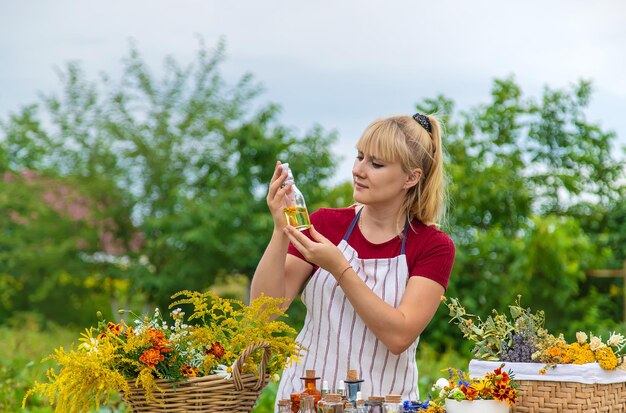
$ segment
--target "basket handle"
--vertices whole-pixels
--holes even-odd
[[[248,346],[240,355],[235,362],[233,368],[233,375],[235,387],[237,391],[241,391],[244,387],[241,379],[241,375],[240,371],[249,355],[253,352],[259,349],[263,349],[264,350],[262,359],[259,368],[259,378],[252,390],[257,391],[266,385],[266,367],[269,361],[270,355],[270,343],[263,341],[259,341]]]

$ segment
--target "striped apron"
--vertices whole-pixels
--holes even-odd
[[[356,369],[363,381],[361,388],[363,397],[397,394],[402,395],[403,399],[418,400],[417,380],[418,374],[415,358],[419,338],[406,350],[399,355],[393,355],[387,348],[365,325],[331,274],[319,267],[303,290],[301,297],[307,309],[307,313],[303,327],[296,339],[308,350],[300,354],[302,362],[285,367],[275,400],[289,399],[291,393],[303,392],[303,382],[300,378],[305,376],[305,371],[314,369],[321,380],[318,384],[318,390],[324,380],[328,381],[331,391],[336,390],[339,380],[345,380],[348,369]],[[405,253],[405,245],[408,222],[405,228],[399,257],[384,259],[360,259],[356,251],[349,245],[348,240],[360,216],[362,208],[355,216],[349,228],[338,246],[356,273],[376,295],[393,307],[397,307],[405,291],[409,276]]]

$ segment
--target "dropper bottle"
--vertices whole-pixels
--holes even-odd
[[[288,224],[301,231],[310,227],[310,220],[303,193],[296,186],[294,177],[288,163],[282,163],[281,167],[286,171],[288,175],[284,182],[284,185],[290,184],[291,188],[286,195],[286,205],[284,209],[285,216]]]

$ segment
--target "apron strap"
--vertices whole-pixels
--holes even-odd
[[[363,206],[355,215],[350,225],[343,238],[347,243],[347,241],[359,219],[361,213],[363,209]]]
[[[355,215],[350,225],[343,238],[346,242],[350,236],[360,217],[363,207],[361,207]],[[409,222],[407,218],[404,229],[402,240],[400,255],[405,255],[405,250],[406,238],[409,226]]]

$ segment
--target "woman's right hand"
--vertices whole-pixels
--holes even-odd
[[[282,186],[287,177],[287,172],[281,166],[281,162],[277,161],[274,173],[271,179],[266,200],[274,221],[275,230],[281,230],[287,226],[287,221],[284,212],[285,205],[286,207],[286,195],[292,186],[289,184]]]

